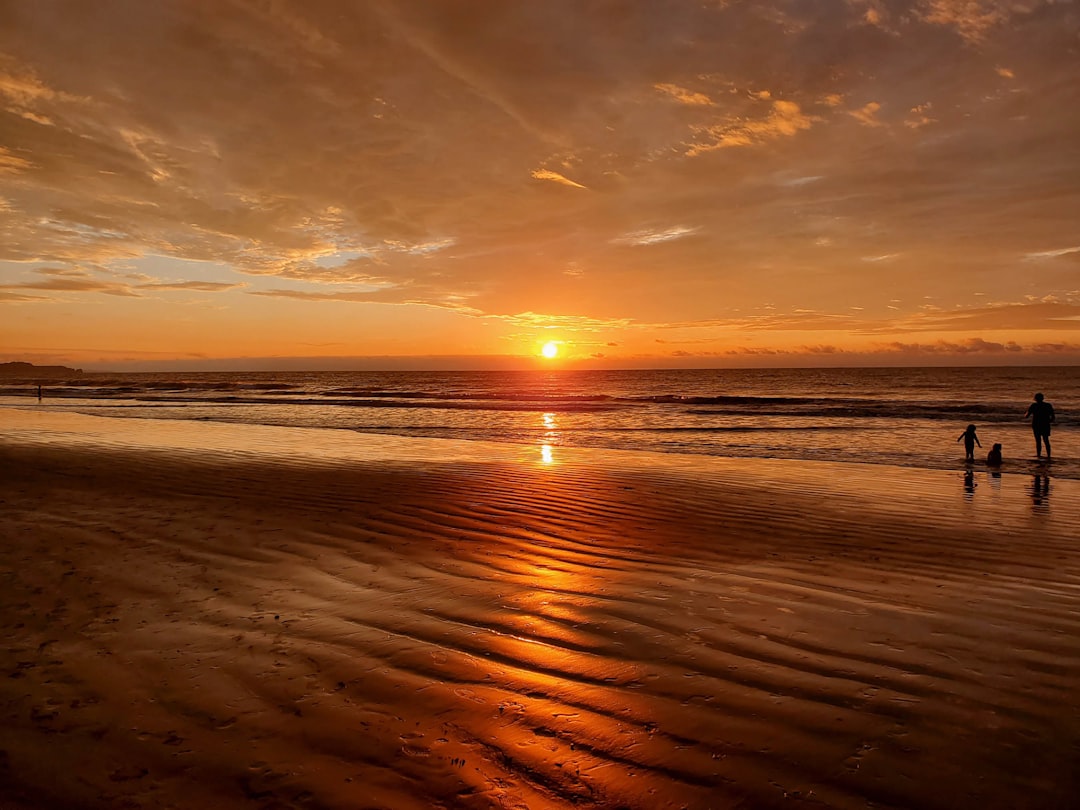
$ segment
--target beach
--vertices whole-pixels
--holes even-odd
[[[110,418],[9,409],[0,431],[0,808],[792,808],[1062,808],[1074,806],[1080,780],[1080,481],[1016,474],[777,459],[744,459],[362,435],[348,431]]]

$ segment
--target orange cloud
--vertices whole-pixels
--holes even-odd
[[[575,188],[586,189],[586,186],[578,183],[556,172],[546,169],[539,169],[531,171],[531,176],[536,179],[550,181]]]
[[[992,28],[1001,24],[1006,20],[1015,4],[1006,0],[928,0],[924,0],[915,13],[926,22],[953,28],[964,39],[973,43],[980,42]]]
[[[0,290],[28,290],[66,292],[92,292],[125,297],[138,297],[139,293],[135,292],[128,285],[88,278],[74,278],[56,277],[41,281],[35,281],[0,285]]]
[[[0,174],[9,173],[13,174],[29,168],[33,165],[30,161],[17,155],[11,150],[0,145]]]
[[[181,282],[160,282],[140,284],[136,286],[140,289],[171,290],[192,290],[204,292],[219,292],[241,288],[247,286],[243,283],[232,283],[197,281],[185,281]]]
[[[710,106],[714,103],[707,95],[692,91],[686,89],[673,84],[657,84],[653,87],[662,92],[682,104],[690,106]]]
[[[876,114],[881,108],[881,104],[877,102],[870,102],[863,107],[857,110],[849,111],[849,115],[853,117],[865,126],[876,127],[880,127],[884,124],[876,118]]]
[[[754,121],[744,122],[724,123],[698,128],[699,132],[708,136],[709,141],[693,144],[685,154],[692,157],[717,149],[758,144],[781,137],[791,137],[803,130],[809,129],[816,119],[803,113],[797,103],[788,101],[778,100],[773,103],[769,114],[764,118]]]

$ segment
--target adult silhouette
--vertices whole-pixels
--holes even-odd
[[[1036,393],[1033,401],[1025,414],[1025,418],[1030,417],[1036,446],[1037,457],[1042,457],[1042,445],[1045,444],[1047,459],[1051,457],[1051,447],[1050,440],[1051,426],[1055,421],[1055,415],[1053,407],[1050,403],[1045,401],[1043,393]]]

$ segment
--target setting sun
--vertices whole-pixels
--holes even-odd
[[[553,341],[549,341],[542,346],[541,353],[544,358],[555,358],[558,354],[559,348],[557,343]]]

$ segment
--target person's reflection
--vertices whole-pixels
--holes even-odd
[[[1049,487],[1050,479],[1047,475],[1036,474],[1033,477],[1032,491],[1033,507],[1044,509],[1048,506]]]
[[[964,474],[964,489],[965,497],[970,499],[973,495],[975,490],[974,472],[971,470],[967,470]]]

